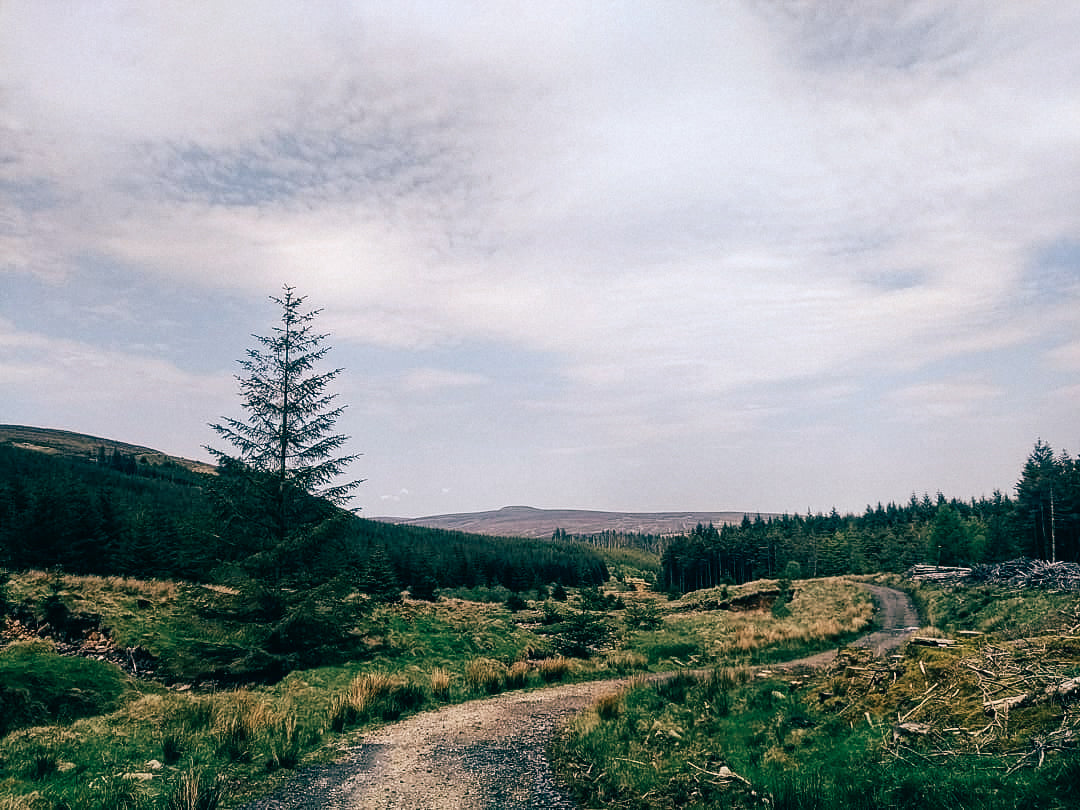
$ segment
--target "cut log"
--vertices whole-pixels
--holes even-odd
[[[1076,677],[1067,680],[1055,686],[1050,686],[1046,688],[1045,692],[1048,697],[1053,698],[1066,698],[1071,697],[1080,693],[1080,677]]]
[[[956,646],[957,642],[953,639],[926,637],[920,637],[916,636],[911,638],[911,643],[923,646],[939,647],[940,648]]]
[[[1006,698],[987,702],[983,704],[984,711],[987,715],[996,716],[1002,712],[1006,713],[1012,709],[1024,706],[1031,700],[1031,696],[1027,694],[1021,694]]]
[[[923,736],[927,735],[931,732],[933,727],[929,724],[917,722],[904,722],[893,727],[892,736],[894,742],[902,736]]]

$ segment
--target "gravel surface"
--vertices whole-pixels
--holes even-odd
[[[330,765],[306,769],[275,794],[247,805],[245,810],[354,810],[380,808],[488,810],[571,810],[577,806],[556,781],[545,752],[558,721],[579,712],[603,694],[618,690],[624,681],[610,680],[560,686],[529,693],[511,693],[425,712],[364,735],[359,745],[348,748],[342,760]]]
[[[527,693],[513,693],[425,712],[363,735],[358,744],[344,750],[341,759],[331,765],[306,767],[276,793],[246,805],[243,810],[547,810],[572,810],[577,806],[556,779],[545,755],[558,721],[579,712],[602,695],[618,690],[626,681],[610,680],[554,687]],[[893,589],[867,585],[875,600],[877,621],[882,629],[859,640],[859,646],[873,647],[879,655],[900,645],[918,624],[917,615],[907,595]],[[836,650],[782,666],[824,666],[836,656]]]

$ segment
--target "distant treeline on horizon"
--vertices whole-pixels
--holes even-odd
[[[868,506],[862,515],[785,515],[766,519],[745,517],[740,525],[698,526],[689,534],[664,544],[659,586],[667,591],[680,592],[767,577],[795,578],[878,572],[902,572],[917,563],[960,565],[1002,561],[1022,556],[1051,560],[1080,561],[1080,459],[1063,452],[1056,456],[1049,445],[1039,440],[1022,468],[1013,498],[997,490],[990,498],[963,500],[912,495],[908,503]]]
[[[321,581],[351,570],[360,580],[376,550],[389,561],[394,586],[432,588],[499,586],[518,591],[558,582],[565,585],[598,584],[609,575],[604,561],[587,547],[640,549],[661,557],[660,587],[673,593],[767,577],[804,577],[905,570],[915,563],[962,564],[999,561],[1019,556],[1080,561],[1080,459],[1057,453],[1040,439],[1024,465],[1012,497],[1003,493],[970,501],[913,495],[908,503],[868,506],[863,514],[746,516],[739,525],[700,525],[681,536],[605,532],[581,537],[557,529],[550,540],[481,537],[458,532],[368,521],[348,514],[301,559],[295,559],[298,581]],[[259,576],[259,566],[290,551],[269,549],[251,527],[224,526],[215,514],[212,494],[216,478],[173,464],[154,464],[102,449],[88,458],[67,458],[0,443],[0,568],[59,568],[69,572],[211,581],[236,574]]]

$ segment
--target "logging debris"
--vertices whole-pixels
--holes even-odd
[[[906,572],[906,576],[915,581],[926,581],[949,585],[978,584],[1001,585],[1024,588],[1041,588],[1066,591],[1080,591],[1080,564],[1060,561],[1054,562],[1029,558],[1018,558],[1004,562],[971,566],[972,567],[915,565]]]

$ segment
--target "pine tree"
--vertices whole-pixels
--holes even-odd
[[[343,370],[339,368],[319,373],[316,369],[330,348],[322,344],[328,335],[314,332],[313,322],[322,310],[303,311],[305,297],[296,295],[294,288],[285,284],[282,297],[269,297],[281,307],[280,324],[273,327],[271,336],[253,335],[257,343],[239,363],[244,373],[237,376],[247,417],[243,420],[226,418],[209,426],[238,450],[236,456],[207,445],[222,469],[243,479],[242,485],[233,487],[233,493],[244,491],[246,519],[264,519],[274,545],[281,545],[292,531],[312,521],[312,496],[341,506],[363,479],[340,482],[340,477],[357,455],[336,455],[350,437],[334,433],[332,428],[345,407],[335,405],[337,394],[327,393],[328,386]],[[325,511],[315,510],[315,520],[325,516]]]
[[[1026,535],[1024,544],[1029,553],[1038,558],[1056,560],[1057,497],[1062,493],[1062,474],[1050,445],[1038,439],[1024,466],[1020,479],[1016,486],[1017,496],[1017,516],[1020,530]]]

